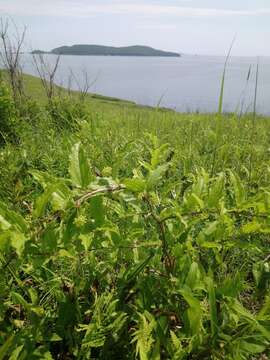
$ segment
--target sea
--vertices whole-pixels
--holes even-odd
[[[225,57],[192,55],[184,55],[178,58],[170,57],[133,57],[111,56],[72,56],[66,55],[61,57],[55,80],[57,84],[76,90],[87,88],[89,92],[132,101],[142,105],[165,107],[181,112],[217,112],[225,61]],[[252,112],[254,108],[255,91],[257,92],[256,111],[261,114],[270,115],[270,57],[237,57],[231,56],[228,62],[225,75],[223,108],[223,112],[236,112],[241,113]],[[38,75],[32,55],[24,54],[22,58],[23,71],[29,74]],[[57,55],[47,54],[45,60],[49,67],[53,67]]]

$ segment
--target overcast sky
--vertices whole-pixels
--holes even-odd
[[[224,55],[236,33],[237,37],[233,52],[234,55],[270,55],[270,0],[0,0],[0,12],[2,16],[11,16],[19,26],[27,25],[27,39],[28,47],[34,49],[38,48],[48,50],[58,46],[79,43],[121,46],[140,44],[147,45],[162,49],[194,54],[211,54]]]

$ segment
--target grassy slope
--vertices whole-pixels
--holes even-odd
[[[39,78],[28,74],[24,74],[24,77],[26,94],[39,101],[44,102],[46,101],[46,95],[43,87]],[[121,105],[130,106],[135,106],[135,103],[110,97],[104,97],[100,95],[92,94],[87,94],[87,98],[93,105],[97,105],[98,103],[102,102],[102,104],[114,104],[116,103]],[[61,87],[57,86],[57,92],[63,95],[68,95],[69,91]],[[78,94],[76,91],[72,91],[73,96],[76,96]]]
[[[250,166],[250,148],[254,145],[254,161],[262,161],[258,164],[261,171],[253,175],[258,177],[267,178],[265,159],[268,155],[268,134],[270,126],[268,117],[258,116],[256,120],[256,127],[254,132],[251,116],[247,115],[239,119],[233,113],[221,116],[216,114],[178,113],[171,110],[154,108],[136,105],[135,103],[103,96],[88,94],[84,103],[83,118],[87,120],[81,131],[74,133],[63,133],[61,137],[58,136],[57,152],[55,148],[54,137],[46,138],[48,131],[47,121],[48,117],[44,111],[38,114],[39,124],[33,135],[26,131],[20,133],[21,140],[26,148],[31,151],[34,158],[43,156],[43,152],[53,153],[49,161],[45,166],[50,171],[57,169],[56,163],[63,162],[63,155],[68,162],[67,153],[62,151],[61,147],[65,142],[70,143],[78,139],[86,143],[90,147],[95,145],[100,152],[100,163],[98,167],[110,166],[114,156],[118,157],[119,147],[124,149],[124,144],[138,140],[145,139],[147,132],[156,135],[161,143],[167,142],[174,146],[176,151],[176,157],[183,162],[184,172],[194,171],[199,167],[203,167],[211,173],[229,168],[235,169],[243,174]],[[26,93],[39,104],[46,106],[46,96],[39,79],[30,75],[24,75]],[[73,91],[70,95],[66,89],[57,87],[60,95],[74,100],[78,99],[79,93]],[[101,152],[107,147],[109,148],[110,156]],[[52,141],[51,147],[46,146]],[[125,149],[121,156],[125,156]],[[89,133],[85,134],[86,128]],[[117,171],[114,176],[118,176]]]
[[[184,114],[178,113],[172,110],[161,107],[158,109],[148,106],[139,105],[134,102],[117,98],[105,96],[102,95],[90,93],[86,95],[86,101],[91,108],[97,111],[108,112],[112,112],[119,111],[119,108],[129,113],[129,114],[137,112],[149,115],[151,113],[156,115],[158,110],[159,113],[168,113],[175,118],[182,118],[193,117],[195,114]],[[37,101],[42,104],[46,104],[46,95],[43,87],[39,78],[28,74],[24,74],[25,88],[26,94]],[[58,86],[56,88],[56,92],[61,95],[66,96],[74,96],[75,98],[79,96],[79,92],[75,91],[70,92],[62,87]],[[209,116],[209,114],[196,114],[196,118],[204,117],[204,118]]]
[[[264,267],[268,264],[269,244],[270,164],[269,157],[270,125],[269,118],[259,117],[254,125],[248,116],[239,119],[232,115],[184,114],[141,107],[131,103],[88,95],[79,129],[75,131],[56,128],[63,115],[61,111],[54,116],[45,106],[46,100],[38,79],[25,75],[25,84],[28,95],[36,99],[43,106],[30,112],[18,128],[20,146],[7,144],[0,152],[0,199],[10,208],[23,215],[29,225],[29,241],[17,258],[14,251],[7,257],[17,278],[7,272],[9,267],[3,266],[2,292],[5,304],[0,308],[1,322],[1,345],[14,332],[18,333],[16,346],[25,345],[27,359],[36,346],[40,352],[46,350],[66,358],[81,345],[83,335],[78,333],[79,324],[92,324],[95,319],[92,315],[98,308],[99,314],[105,314],[102,325],[106,326],[108,307],[94,303],[94,298],[117,300],[120,310],[128,314],[126,330],[103,346],[105,354],[93,348],[93,357],[103,359],[136,359],[134,336],[140,325],[142,336],[166,350],[163,358],[175,359],[177,345],[170,352],[170,330],[175,332],[186,355],[181,359],[220,360],[251,360],[247,350],[269,354],[270,336],[268,340],[262,324],[270,331],[269,304],[264,296],[269,294],[269,283],[254,281],[253,270],[257,272],[258,279],[264,280]],[[97,173],[121,183],[135,175],[149,184],[149,173],[142,164],[152,167],[152,180],[157,184],[148,193],[150,208],[142,194],[126,192],[102,197],[96,202],[91,200],[79,209],[74,209],[72,200],[70,209],[57,211],[46,204],[40,216],[32,211],[47,200],[41,195],[46,192],[32,176],[33,170],[40,170],[49,188],[56,177],[66,178],[70,187],[69,163],[73,144],[80,142],[89,162],[92,181],[104,186]],[[10,298],[10,290],[19,293],[29,302],[37,303],[47,316],[33,317],[31,312],[16,312],[18,297]],[[162,237],[159,218],[169,216],[163,226],[174,264],[167,277],[159,242]],[[155,252],[155,257],[139,275],[127,282],[139,263],[149,256],[149,243]],[[150,336],[142,326],[150,320],[140,321],[138,314],[145,316],[144,311],[151,313],[156,324]],[[91,247],[102,248],[100,252],[87,251],[89,239],[84,237],[86,252],[81,243],[80,232],[91,235]],[[62,337],[61,347],[48,340],[54,331]],[[88,189],[79,189],[75,182],[72,188],[75,198]],[[15,320],[19,319],[21,328],[16,329],[17,323],[9,321],[11,309]],[[170,167],[164,174],[159,166],[167,163],[171,158]],[[13,245],[17,245],[18,228],[15,227]],[[67,228],[67,238],[64,243],[60,235]],[[183,286],[189,291],[189,297],[182,297]],[[206,280],[206,274],[214,283],[213,289]],[[124,294],[123,280],[131,293]],[[117,246],[130,246],[133,250],[121,248]],[[65,194],[60,186],[60,197]],[[194,327],[189,328],[189,317]],[[82,223],[90,219],[85,228]],[[159,316],[163,312],[171,317]],[[153,210],[159,217],[151,216]],[[74,314],[71,320],[67,314]],[[115,352],[113,357],[107,351]],[[100,334],[105,333],[100,326]],[[149,359],[154,358],[149,351]],[[75,153],[73,160],[77,165]]]
[[[169,110],[146,107],[122,100],[89,94],[86,98],[82,113],[85,123],[78,132],[73,132],[51,133],[47,123],[49,118],[43,110],[33,117],[38,123],[34,133],[31,127],[26,131],[19,129],[22,147],[29,155],[31,166],[36,166],[59,175],[67,172],[69,151],[72,143],[79,140],[83,142],[89,151],[90,160],[100,169],[112,166],[113,176],[118,178],[121,173],[126,171],[136,165],[136,156],[128,156],[127,151],[138,153],[136,142],[146,142],[148,133],[155,135],[161,143],[168,143],[174,147],[176,160],[179,164],[183,177],[195,171],[202,167],[212,175],[229,168],[237,171],[240,177],[246,177],[252,162],[257,169],[251,173],[255,183],[265,184],[269,181],[268,162],[268,134],[270,130],[269,117],[257,116],[255,128],[253,128],[252,118],[248,115],[238,119],[233,113],[222,116],[215,114],[179,113]],[[39,79],[29,75],[25,75],[25,87],[27,94],[43,106],[46,104],[46,96]],[[69,98],[68,90],[58,87],[60,94]],[[79,94],[72,91],[71,98],[77,99]],[[7,172],[7,177],[11,176]]]

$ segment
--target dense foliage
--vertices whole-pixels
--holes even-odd
[[[3,84],[0,93],[0,108],[1,130],[5,139],[0,150],[0,359],[138,359],[143,360],[174,359],[223,360],[268,359],[270,355],[270,259],[269,248],[270,212],[269,119],[229,116],[203,115],[179,115],[173,112],[126,107],[111,103],[97,108],[73,98],[55,98],[50,106],[40,106],[29,100],[24,102],[23,112],[11,112],[13,102]],[[16,142],[12,143],[10,135],[12,121],[16,121]]]

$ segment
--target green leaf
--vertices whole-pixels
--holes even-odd
[[[182,345],[181,341],[171,329],[170,332],[171,342],[173,349],[173,360],[180,360],[184,359],[186,353],[185,352]]]
[[[11,244],[12,246],[16,251],[19,256],[21,255],[24,249],[27,239],[24,234],[16,231],[12,231],[11,233],[10,231]]]
[[[134,331],[132,343],[136,341],[136,355],[139,355],[140,359],[141,360],[149,360],[151,359],[150,354],[151,353],[154,342],[153,335],[153,331],[156,327],[157,323],[156,323],[155,319],[149,312],[145,311],[143,314],[139,314],[138,330]]]
[[[200,301],[193,296],[191,292],[183,289],[184,290],[180,290],[180,293],[188,304],[190,306],[187,310],[187,315],[189,323],[190,333],[193,335],[199,335],[202,324],[202,314],[203,316],[202,309],[200,303]]]
[[[240,179],[238,175],[233,173],[234,172],[230,171],[230,176],[234,191],[235,200],[237,207],[241,208],[246,199],[246,194],[244,186]]]
[[[58,342],[63,340],[58,334],[54,333],[50,336],[49,341],[52,342]]]
[[[248,223],[242,226],[242,231],[244,234],[248,234],[260,232],[261,228],[262,230],[262,225],[255,220],[253,221]]]
[[[219,204],[219,203],[223,197],[224,183],[224,173],[221,173],[216,180],[209,190],[209,193],[206,201],[207,201],[209,208],[217,208]]]
[[[3,360],[7,358],[8,351],[11,346],[12,346],[15,335],[11,335],[0,348],[0,360]]]
[[[55,187],[52,185],[46,189],[42,195],[41,195],[35,200],[34,209],[33,213],[34,217],[38,218],[44,215],[45,211],[47,206],[50,201],[52,195],[55,190]]]
[[[13,230],[10,230],[0,233],[0,251],[6,251],[10,246],[10,239],[12,231]]]
[[[79,236],[79,240],[80,239],[83,246],[86,252],[88,250],[93,240],[93,236],[92,238],[91,234],[80,234]]]
[[[143,260],[138,264],[136,266],[126,270],[124,274],[123,275],[123,281],[128,283],[129,282],[137,277],[145,268],[153,257],[155,253],[151,253],[145,260]]]
[[[19,356],[24,346],[25,345],[20,345],[22,346],[19,346],[14,350],[9,358],[9,360],[15,360],[19,359]]]
[[[195,193],[190,193],[192,194],[189,194],[185,197],[184,202],[186,210],[194,211],[201,210],[204,208],[204,203],[202,199],[198,197]]]
[[[50,352],[48,351],[47,351],[43,354],[42,355],[42,359],[45,360],[54,360]]]
[[[0,215],[0,227],[2,231],[9,230],[7,229],[11,228],[12,225],[6,220],[5,219],[4,217]]]
[[[241,303],[234,299],[235,300],[231,301],[231,309],[235,311],[239,317],[240,316],[243,317],[247,322],[252,324],[255,328],[260,331],[263,336],[269,341],[270,341],[270,333],[267,328],[262,325],[257,321],[256,317],[241,305]]]
[[[9,209],[8,208],[4,203],[0,201],[0,229],[2,230],[6,230],[10,228],[12,226],[16,228],[21,232],[27,232],[28,228],[27,222],[24,219],[20,214]]]
[[[158,341],[157,340],[153,347],[153,349],[151,355],[151,360],[160,360],[160,354],[161,350],[160,347],[160,342]]]
[[[250,354],[261,354],[264,350],[265,352],[266,347],[265,345],[255,344],[257,343],[247,342],[242,340],[240,344],[242,350],[249,353]]]
[[[12,291],[11,293],[11,297],[14,304],[18,304],[22,305],[25,309],[29,309],[31,306],[32,305],[27,303],[27,302],[19,293],[15,292]]]
[[[86,188],[87,188],[90,183],[91,179],[90,169],[88,161],[84,151],[81,145],[81,143],[76,143],[73,147],[71,152],[70,159],[69,171],[73,184],[79,187]]]
[[[34,206],[34,210],[33,215],[38,218],[44,215],[46,209],[48,204],[51,203],[53,211],[65,210],[67,207],[71,198],[71,192],[67,186],[61,182],[55,182],[57,183],[47,184],[47,185],[43,194],[40,195],[36,200]]]
[[[159,147],[152,150],[151,151],[151,168],[153,169],[157,168],[161,160],[165,160],[164,158],[165,156],[168,152],[168,144],[164,144]]]
[[[126,321],[126,314],[122,312],[117,311],[117,300],[113,300],[114,293],[104,293],[100,296],[96,296],[95,302],[91,310],[91,322],[87,325],[81,323],[79,331],[85,331],[85,334],[82,340],[81,355],[84,354],[85,356],[81,356],[78,358],[89,359],[89,349],[94,348],[103,347],[106,341],[106,338],[112,335],[116,338],[118,337],[118,334],[123,327]]]
[[[187,277],[185,281],[185,285],[186,285],[192,290],[198,285],[200,281],[201,275],[198,264],[199,263],[193,262],[190,267]]]
[[[154,170],[150,170],[149,174],[147,178],[147,188],[148,190],[152,190],[159,182],[160,181],[167,170],[168,168],[168,164],[165,164],[158,167]]]
[[[126,185],[127,190],[137,193],[135,192],[142,192],[144,191],[146,187],[146,183],[144,179],[134,178],[132,179],[126,179],[124,182],[125,187]]]
[[[58,181],[59,179],[53,176],[46,172],[35,170],[31,170],[30,173],[34,178],[42,187],[44,190],[48,188],[47,187]]]
[[[105,219],[105,211],[103,203],[103,197],[101,196],[98,196],[91,198],[89,202],[90,212],[91,216],[95,221],[96,226],[99,227],[104,223]]]
[[[214,341],[216,339],[218,328],[217,308],[216,297],[216,291],[214,285],[213,279],[209,277],[207,277],[206,280],[208,291],[208,296],[210,311],[211,330],[212,338]]]
[[[58,257],[63,258],[69,258],[75,260],[74,254],[73,256],[69,251],[68,251],[64,249],[60,249],[57,255]]]
[[[215,222],[211,222],[207,227],[207,228],[204,229],[204,234],[207,236],[209,236],[216,232],[219,222],[217,221],[213,221]]]
[[[59,183],[55,186],[55,190],[52,194],[52,198],[51,202],[53,210],[56,211],[60,210],[64,210],[66,209],[71,197],[71,192],[67,186],[63,184]]]
[[[240,292],[244,287],[244,282],[242,278],[239,273],[236,272],[234,275],[229,275],[224,279],[222,284],[217,288],[217,293],[222,296],[225,297],[230,297],[234,298],[237,297]]]

